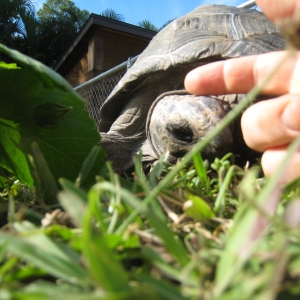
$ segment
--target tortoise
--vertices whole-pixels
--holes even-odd
[[[242,99],[245,95],[203,96],[190,95],[184,89],[184,79],[187,73],[196,67],[213,61],[285,49],[285,42],[275,25],[266,18],[262,13],[252,9],[240,8],[221,5],[203,5],[172,22],[155,36],[135,63],[126,73],[113,90],[104,103],[100,110],[100,122],[98,128],[102,137],[101,143],[116,172],[121,173],[128,171],[133,165],[132,157],[142,151],[142,158],[143,164],[146,168],[156,161],[163,154],[169,150],[168,160],[172,163],[189,151],[194,144],[204,137],[209,130],[217,124],[236,103]],[[226,129],[210,143],[208,147],[201,153],[204,158],[216,157],[228,152],[234,145],[238,144],[242,138],[235,126]]]

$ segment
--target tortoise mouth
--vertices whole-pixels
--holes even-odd
[[[168,151],[172,156],[181,157],[186,153],[199,141],[205,138],[206,134],[227,114],[223,107],[224,102],[214,97],[198,96],[188,94],[184,89],[178,91],[173,91],[162,94],[154,101],[149,111],[146,124],[146,131],[147,137],[156,155],[160,156]],[[207,147],[203,150],[202,154],[207,157],[222,155],[229,151],[232,143],[232,135],[230,129],[226,128],[220,135],[212,139]]]

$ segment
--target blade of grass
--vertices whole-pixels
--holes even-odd
[[[5,263],[0,266],[0,284],[3,280],[3,278],[5,274],[11,271],[15,265],[19,262],[18,258],[14,256],[14,257],[9,258]]]
[[[24,238],[4,234],[0,232],[0,244],[6,244],[8,251],[16,256],[29,262],[46,271],[53,276],[63,279],[69,282],[80,284],[87,284],[87,274],[77,261],[75,261],[63,252],[56,244],[43,234],[36,234],[32,236]]]
[[[8,211],[8,221],[10,224],[14,224],[13,223],[15,219],[15,201],[13,196],[12,193],[9,193]]]
[[[154,177],[153,172],[157,173],[164,159],[163,155],[157,163],[157,164],[154,168],[150,174],[150,182],[151,186],[149,184],[144,172],[142,170],[142,157],[141,153],[136,157],[135,158],[134,162],[135,164],[135,168],[136,176],[141,183],[142,187],[144,190],[145,194],[149,194],[151,188],[157,184],[156,182],[157,178]],[[166,222],[167,218],[165,214],[162,209],[161,205],[156,201],[151,201],[153,202],[149,203],[152,207],[152,210],[155,211],[156,217],[161,219],[164,222]]]
[[[84,161],[78,177],[76,180],[76,185],[79,186],[82,184],[82,183],[86,178],[94,165],[94,164],[96,161],[101,149],[99,146],[94,146],[87,156]]]
[[[163,297],[163,299],[181,300],[188,299],[181,295],[180,290],[176,288],[172,285],[165,281],[155,279],[146,274],[138,274],[136,277],[138,280],[144,282],[144,284],[150,287],[155,292]]]
[[[89,200],[87,209],[83,223],[83,240],[85,257],[89,264],[90,270],[94,278],[105,291],[110,292],[125,292],[130,291],[130,288],[127,274],[120,263],[116,258],[114,254],[107,244],[105,233],[105,230],[101,232],[95,228],[95,220],[99,222],[100,219],[98,203],[102,190],[102,185],[106,182],[97,184],[89,191],[88,196]],[[101,219],[99,223],[103,223]]]
[[[31,146],[32,148],[34,159],[36,163],[35,165],[40,179],[43,186],[44,194],[46,195],[44,198],[45,203],[50,205],[52,204],[56,204],[57,202],[57,196],[58,190],[57,185],[52,174],[44,157],[37,143],[33,142]]]
[[[201,182],[204,187],[206,194],[210,194],[210,183],[207,176],[207,171],[204,165],[202,157],[200,153],[196,153],[193,158],[194,163],[197,174],[200,179]]]
[[[235,167],[233,166],[231,166],[227,172],[223,181],[220,187],[220,189],[217,198],[216,198],[213,210],[216,214],[217,212],[219,216],[222,216],[223,214],[225,202],[224,200],[225,198],[226,189],[227,189],[231,182],[232,177],[234,172]]]
[[[108,234],[113,233],[117,224],[117,222],[119,215],[119,208],[118,208],[121,204],[121,199],[119,191],[120,189],[120,184],[118,176],[115,174],[113,174],[115,186],[116,186],[114,198],[114,203],[111,204],[113,209],[113,212],[111,220],[108,227],[107,232]]]
[[[83,217],[86,210],[88,199],[86,192],[79,188],[75,182],[75,184],[70,181],[62,178],[58,180],[60,184],[64,190],[60,191],[57,196],[59,201],[61,205],[64,209],[71,217],[73,222],[77,227],[81,227],[83,221]]]
[[[54,283],[47,281],[42,280],[38,280],[24,287],[12,292],[12,298],[6,298],[4,299],[31,300],[61,300],[59,299],[68,300],[99,300],[103,299],[108,300],[110,299],[105,293],[98,289],[94,291],[83,290],[77,286],[64,283],[61,282],[60,284]]]

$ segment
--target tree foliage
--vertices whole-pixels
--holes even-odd
[[[58,19],[50,18],[46,20],[40,20],[39,37],[40,35],[40,49],[44,56],[39,60],[45,64],[52,67],[54,66],[60,57],[68,47],[77,34],[76,26],[67,19]]]
[[[0,0],[1,9],[0,12],[0,42],[25,54],[39,60],[49,66],[53,67],[59,58],[65,51],[81,28],[89,16],[88,10],[81,10],[75,6],[73,2],[68,0],[48,0],[44,3],[42,8],[36,13],[35,9],[30,0]],[[4,55],[0,53],[0,59],[4,60]]]
[[[40,46],[41,52],[45,55],[40,60],[47,65],[53,67],[61,56],[71,43],[89,16],[89,12],[86,10],[81,10],[75,6],[73,2],[68,0],[48,0],[43,5],[43,6],[37,13],[39,20],[39,26]]]
[[[36,13],[41,21],[45,22],[48,20],[53,20],[61,22],[63,20],[71,25],[74,29],[76,33],[80,30],[89,16],[90,13],[86,10],[81,10],[75,6],[74,2],[67,0],[47,0],[43,5],[43,7]]]
[[[150,21],[146,19],[145,20],[138,22],[138,26],[142,27],[143,28],[157,32],[159,31],[159,28],[157,27]]]
[[[116,20],[120,21],[124,21],[125,19],[123,15],[121,14],[116,13],[113,9],[107,9],[103,11],[100,15],[106,17]]]
[[[168,21],[165,23],[160,27],[155,26],[152,22],[146,19],[145,20],[138,22],[138,26],[142,27],[143,28],[157,32],[160,31],[174,20],[175,19],[172,19]]]
[[[29,23],[33,24],[34,14],[34,8],[29,0],[0,0],[0,8],[1,6],[0,15],[0,43],[6,44],[7,46],[14,47],[18,46],[18,48],[22,47],[24,43],[29,40],[31,41],[31,37],[27,36],[27,30],[29,30]],[[28,26],[24,24],[27,22]]]

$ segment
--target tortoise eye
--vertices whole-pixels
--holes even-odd
[[[176,139],[183,142],[187,143],[191,143],[193,140],[193,133],[190,127],[186,126],[180,126],[173,124],[168,124],[166,127],[169,133]]]

